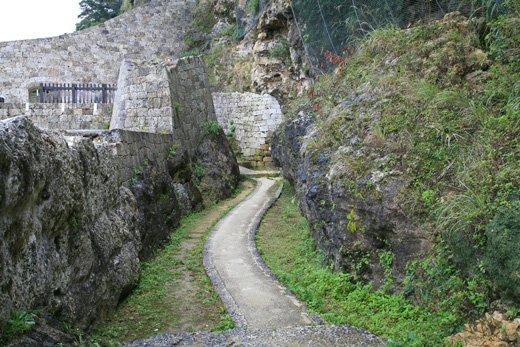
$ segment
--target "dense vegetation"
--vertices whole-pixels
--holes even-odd
[[[361,283],[353,284],[352,275],[334,271],[329,267],[324,267],[323,263],[327,262],[316,248],[310,235],[307,221],[300,214],[293,199],[294,190],[286,181],[281,197],[265,217],[258,231],[257,238],[258,247],[265,261],[278,277],[314,311],[318,312],[331,324],[350,324],[370,331],[381,336],[389,341],[389,345],[416,346],[426,345],[439,346],[444,338],[455,330],[459,317],[446,308],[431,311],[429,307],[415,306],[403,296],[390,294],[383,290],[373,292],[371,285]]]
[[[341,159],[342,176],[335,183],[355,194],[378,197],[377,187],[360,191],[357,181],[372,170],[402,172],[409,179],[397,202],[409,216],[419,223],[434,226],[437,242],[427,257],[408,264],[405,280],[394,279],[389,272],[382,290],[372,293],[364,283],[357,282],[348,274],[332,274],[329,270],[310,269],[312,261],[306,258],[291,270],[280,269],[280,275],[312,307],[322,312],[330,322],[355,324],[386,336],[395,345],[438,345],[448,334],[461,326],[466,320],[492,308],[501,308],[515,315],[520,304],[520,229],[519,225],[520,151],[520,24],[518,2],[504,2],[510,14],[467,22],[453,14],[443,21],[416,25],[407,31],[390,28],[375,30],[361,42],[357,53],[344,57],[327,57],[338,66],[332,74],[321,76],[307,96],[294,101],[289,121],[302,111],[313,115],[316,132],[308,149],[332,152],[349,142],[357,155],[345,154]],[[347,110],[336,106],[356,100]],[[360,138],[358,142],[350,142],[351,138]],[[308,250],[296,256],[310,254]]]
[[[301,216],[295,203],[294,189],[285,181],[282,195],[264,218],[257,234],[258,249],[265,261],[278,277],[314,311],[319,313],[331,324],[349,324],[368,330],[381,336],[387,340],[389,346],[442,346],[449,335],[459,330],[468,316],[467,306],[463,304],[473,300],[478,301],[481,294],[473,281],[469,285],[453,270],[450,258],[437,257],[437,253],[424,263],[428,280],[418,280],[411,275],[408,279],[410,285],[418,285],[417,289],[424,292],[420,304],[405,291],[399,294],[389,293],[385,288],[374,292],[371,285],[359,282],[354,283],[352,275],[333,271],[331,266],[322,266],[328,262],[317,249],[310,234],[307,221]],[[507,314],[513,316],[519,312],[512,309]],[[387,281],[387,288],[393,284],[390,276]],[[430,261],[435,258],[435,267]]]

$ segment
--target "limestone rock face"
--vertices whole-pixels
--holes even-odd
[[[138,213],[136,200],[128,189],[118,187],[108,150],[103,147],[96,149],[91,141],[81,141],[71,149],[62,137],[55,133],[39,130],[26,117],[18,117],[0,122],[0,302],[0,317],[6,318],[11,310],[46,306],[79,327],[88,327],[105,315],[134,286],[134,279],[139,273],[138,255],[141,245],[137,224]]]
[[[254,64],[251,74],[252,90],[257,93],[262,94],[267,93],[279,99],[288,99],[291,93],[303,94],[308,78],[303,70],[303,66],[306,60],[296,26],[288,2],[277,0],[270,2],[258,22],[259,33],[253,48]]]
[[[231,155],[232,149],[227,140],[222,129],[217,134],[209,133],[203,138],[198,148],[198,159],[201,166],[204,171],[204,175],[201,178],[200,186],[203,193],[207,194],[213,199],[217,201],[230,197],[238,184],[240,174],[238,165],[235,157]]]
[[[156,171],[152,165],[148,165],[138,172],[134,180],[136,183],[131,186],[131,190],[137,199],[139,212],[139,226],[142,243],[142,248],[139,254],[141,260],[149,259],[153,254],[158,245],[167,239],[172,229],[179,225],[180,215],[181,210],[176,196],[174,186],[171,178],[168,174]]]
[[[404,277],[406,262],[423,253],[431,246],[431,231],[425,225],[419,225],[405,215],[394,201],[396,197],[407,183],[407,177],[398,172],[370,172],[368,176],[357,181],[359,187],[376,187],[379,194],[362,196],[353,192],[341,184],[342,178],[349,173],[342,170],[344,154],[348,154],[351,149],[347,146],[340,147],[337,152],[331,153],[329,149],[308,149],[316,130],[311,116],[300,113],[296,119],[283,125],[282,129],[276,132],[273,137],[272,149],[275,165],[281,166],[283,175],[295,185],[299,209],[309,222],[312,237],[338,270],[353,274],[356,278],[373,282],[374,287],[379,287],[385,282],[385,267],[382,259],[387,255],[392,257],[387,268],[395,276]],[[347,136],[344,141],[346,145],[360,140]]]
[[[226,16],[230,14],[230,13],[234,13],[235,6],[235,2],[232,0],[211,0],[212,4],[215,14],[216,14],[220,16]]]
[[[449,343],[454,344],[461,344],[465,346],[482,346],[499,347],[520,346],[520,318],[512,319],[497,311],[491,313],[487,312],[484,317],[478,320],[473,324],[465,324],[464,330],[454,335],[449,338]]]

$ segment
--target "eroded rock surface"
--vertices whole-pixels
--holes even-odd
[[[221,129],[218,134],[210,133],[206,134],[198,147],[198,160],[204,173],[200,179],[200,183],[201,191],[207,194],[214,200],[218,201],[230,197],[237,186],[240,176],[239,167],[235,157],[232,155],[233,151]]]
[[[94,145],[91,139],[78,137],[69,143],[60,134],[39,129],[25,116],[0,121],[0,302],[0,324],[4,323],[11,310],[26,310],[41,306],[54,313],[58,317],[82,329],[89,329],[105,318],[130,291],[135,285],[140,273],[140,261],[151,257],[159,245],[165,241],[177,225],[181,214],[202,208],[201,190],[211,195],[213,200],[224,199],[231,196],[238,183],[239,175],[238,165],[223,133],[206,137],[201,143],[196,157],[190,158],[185,150],[170,151],[167,160],[167,172],[160,172],[151,160],[144,160],[141,166],[135,168],[130,189],[120,186],[118,176],[125,167],[117,167],[110,136]],[[199,174],[195,173],[197,166],[201,167]]]
[[[109,159],[111,154],[104,148],[95,148],[90,140],[80,141],[76,147],[70,148],[62,137],[55,133],[43,131],[37,128],[24,116],[0,122],[0,214],[0,317],[6,317],[11,309],[25,309],[31,307],[46,306],[81,327],[87,327],[104,316],[135,284],[134,279],[139,273],[138,253],[142,247],[137,227],[137,203],[132,193],[126,188],[119,188]]]
[[[455,344],[462,344],[469,347],[483,346],[492,347],[515,347],[520,346],[520,318],[512,319],[497,311],[491,313],[486,313],[484,317],[472,324],[466,324],[464,330],[450,337],[449,342]]]
[[[285,123],[282,129],[274,134],[272,147],[275,164],[281,167],[283,176],[295,184],[299,209],[309,222],[311,234],[320,249],[324,251],[336,268],[355,275],[355,279],[372,280],[375,287],[381,286],[385,280],[385,267],[381,259],[386,255],[392,257],[386,267],[395,276],[404,276],[406,262],[430,248],[430,231],[406,216],[395,202],[396,197],[407,182],[407,177],[399,172],[386,172],[372,171],[367,173],[366,177],[357,180],[357,191],[351,190],[343,184],[342,179],[349,175],[344,158],[349,155],[356,155],[348,144],[360,142],[354,133],[346,136],[344,141],[345,145],[332,152],[328,149],[313,149],[308,146],[313,141],[316,130],[312,116],[301,113],[295,120]],[[347,102],[337,108],[349,107]],[[366,191],[365,195],[356,192]]]

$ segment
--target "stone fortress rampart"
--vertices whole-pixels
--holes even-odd
[[[0,95],[5,96],[8,103],[29,103],[29,91],[38,87],[40,83],[117,83],[120,65],[123,59],[146,59],[178,57],[179,53],[185,48],[184,40],[184,32],[191,20],[191,7],[195,1],[150,0],[150,2],[94,27],[70,34],[41,39],[0,42]]]
[[[182,67],[177,67],[176,59],[185,48],[183,33],[191,20],[191,9],[195,1],[154,0],[97,26],[74,33],[50,38],[4,42],[0,42],[0,95],[6,98],[5,102],[0,104],[0,120],[25,114],[39,127],[52,130],[69,129],[120,129],[135,131],[173,134],[175,143],[191,142],[189,148],[194,148],[199,135],[203,113],[215,113],[213,105],[215,104],[219,123],[229,132],[231,119],[235,122],[237,140],[245,157],[249,159],[259,158],[256,166],[263,166],[263,160],[269,160],[269,136],[283,117],[276,99],[268,95],[229,93],[215,93],[212,100],[207,93],[209,86],[201,76],[205,74],[205,67],[202,59],[194,63],[181,63]],[[115,104],[49,104],[39,103],[29,94],[39,88],[40,83],[70,83],[113,84],[118,86]]]
[[[107,129],[111,119],[113,104],[61,104],[39,103],[0,103],[0,120],[23,115],[27,116],[36,126],[44,129],[55,130],[82,129]]]
[[[240,147],[241,147],[243,156],[251,162],[251,167],[266,166],[271,163],[270,140],[273,133],[283,120],[283,114],[277,100],[272,96],[267,94],[261,95],[250,93],[213,93],[213,101],[218,121],[227,134],[231,132],[231,127],[235,129],[234,134]]]
[[[158,133],[167,133],[173,135],[173,141],[186,147],[189,154],[193,155],[201,137],[201,125],[209,121],[217,121],[204,61],[201,56],[191,56],[178,60],[165,62],[161,61],[136,61],[126,60],[122,63],[110,129],[120,129]]]

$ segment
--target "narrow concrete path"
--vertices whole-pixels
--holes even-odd
[[[230,313],[237,328],[249,327],[254,329],[271,328],[284,328],[311,325],[320,321],[313,321],[306,311],[306,306],[293,295],[287,294],[286,288],[277,281],[263,263],[256,250],[254,239],[254,233],[262,216],[276,198],[277,193],[274,189],[278,179],[259,178],[257,188],[247,199],[243,201],[215,226],[206,242],[204,260],[206,269],[222,300]]]
[[[242,346],[257,347],[278,346],[297,347],[304,346],[315,347],[328,346],[357,347],[361,346],[382,347],[387,344],[377,336],[363,330],[346,325],[314,325],[326,323],[316,314],[307,314],[305,305],[292,295],[288,294],[286,288],[279,283],[271,271],[265,264],[256,250],[255,233],[262,217],[281,192],[281,185],[278,190],[274,189],[279,179],[259,178],[256,190],[232,210],[213,228],[205,244],[204,255],[204,263],[206,270],[237,328],[221,332],[167,333],[150,338],[127,343],[127,347],[218,346]]]

